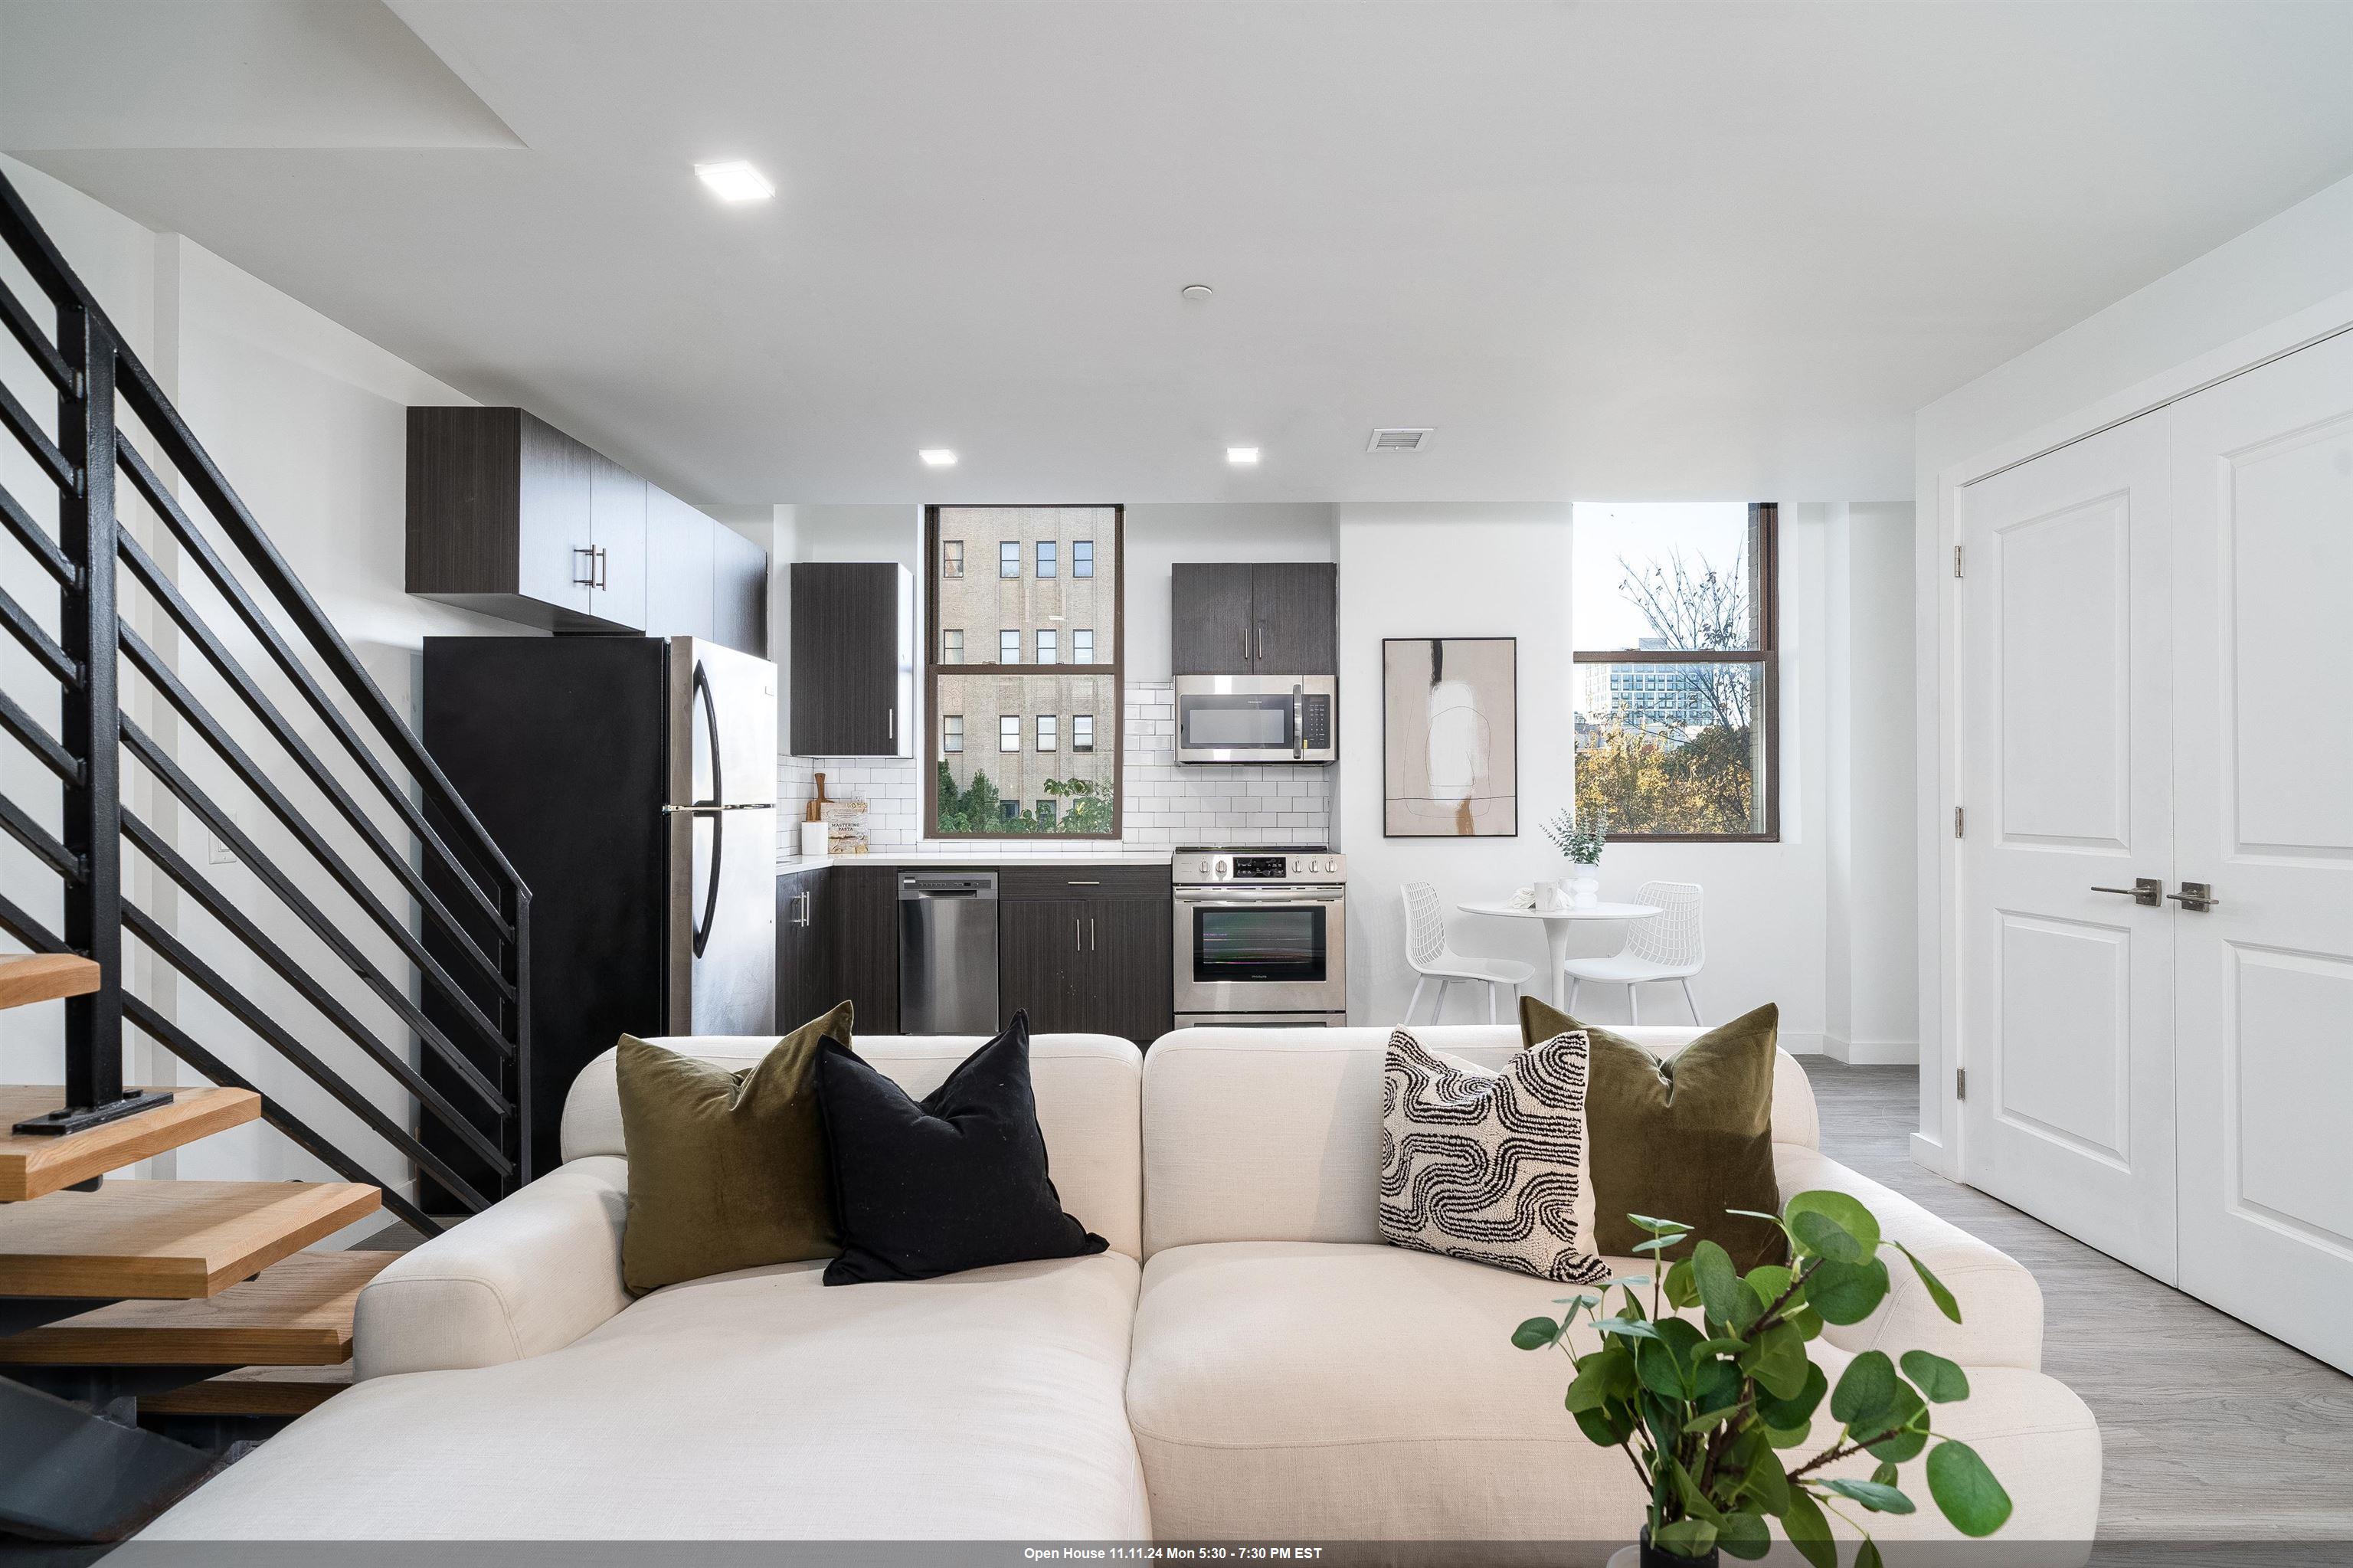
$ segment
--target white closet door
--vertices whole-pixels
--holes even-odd
[[[2184,1288],[2345,1370],[2353,1371],[2353,335],[2347,334],[2223,383],[2169,409],[2179,524],[2176,641],[2177,862],[2179,877],[2211,885],[2218,904],[2175,916],[2179,1091],[2180,1283]]]
[[[2109,889],[2172,876],[2170,478],[2162,418],[2145,417],[1970,486],[1957,499],[1968,573],[1961,592],[1965,736],[1962,984],[1965,1180],[2162,1280],[2175,1273],[2172,905],[2149,908]]]

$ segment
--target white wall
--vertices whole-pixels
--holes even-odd
[[[1561,863],[1536,824],[1573,800],[1570,509],[1567,506],[1343,505],[1338,509],[1342,654],[1341,823],[1351,872],[1350,1004],[1354,1022],[1394,1022],[1413,990],[1403,955],[1402,884],[1431,881],[1450,912],[1461,900],[1503,897],[1537,875],[1559,875]],[[1696,984],[1706,1020],[1719,1022],[1767,1001],[1780,1004],[1785,1044],[1798,1052],[1820,1050],[1825,1025],[1823,796],[1824,507],[1785,504],[1782,510],[1782,842],[1767,844],[1618,844],[1601,865],[1604,897],[1626,897],[1651,878],[1695,882],[1706,888],[1707,966]],[[1392,839],[1382,836],[1381,641],[1388,637],[1509,635],[1519,639],[1520,836],[1513,839]],[[1545,991],[1546,952],[1537,927],[1449,913],[1458,947],[1536,965],[1535,991]],[[1588,991],[1581,1007],[1599,1022],[1626,1019],[1623,991]],[[1672,1022],[1682,1015],[1672,986],[1646,991],[1646,1018]],[[1580,928],[1573,952],[1614,951],[1620,927]],[[1459,989],[1451,1019],[1470,1016]]]
[[[416,664],[425,635],[522,629],[407,596],[402,588],[406,406],[471,400],[181,237],[153,234],[35,172],[9,163],[6,173],[153,370],[200,440],[397,712],[413,715]],[[408,1183],[406,1161],[192,985],[172,983],[166,965],[140,955],[134,939],[127,983],[289,1108],[397,1187]],[[219,853],[210,833],[126,762],[124,799],[400,1056],[414,1058],[415,1043],[391,1010],[364,989],[242,864]],[[399,1123],[410,1121],[407,1096],[135,854],[126,854],[126,891]],[[127,675],[124,705],[393,980],[408,973],[396,945],[368,924],[188,726],[174,726],[161,700]],[[196,649],[171,638],[159,608],[127,593],[124,611],[401,923],[416,919],[404,891],[254,721],[245,718]],[[408,842],[396,814],[376,807],[356,768],[335,759],[335,742],[189,563],[178,564],[175,577],[230,650],[397,847]],[[222,1179],[319,1179],[327,1171],[268,1128],[251,1123],[153,1161],[153,1173]],[[60,1062],[54,1021],[5,1014],[0,1064],[8,1081],[55,1082]],[[145,1081],[194,1081],[165,1053],[132,1034],[126,1071]],[[125,523],[172,571],[177,560],[151,517],[126,505]],[[18,665],[5,669],[11,694],[24,690]],[[7,782],[13,795],[21,780],[13,758]],[[12,889],[26,867],[8,863]]]
[[[2353,321],[2353,178],[2339,182],[1922,408],[1915,417],[1915,846],[1921,1075],[1920,1131],[1913,1145],[1916,1160],[1952,1174],[1945,1139],[1957,1122],[1952,1097],[1956,853],[1948,827],[1957,795],[1952,776],[1956,672],[1952,648],[1951,495],[1957,482],[2151,407],[2249,362]]]

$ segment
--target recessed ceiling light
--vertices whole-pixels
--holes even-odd
[[[1226,450],[1226,458],[1229,464],[1240,466],[1256,465],[1260,460],[1260,449],[1253,447],[1229,447]]]
[[[919,458],[925,466],[934,468],[955,467],[958,461],[956,452],[949,449],[923,449],[919,451]]]
[[[733,161],[695,164],[695,171],[701,180],[723,200],[733,204],[768,199],[774,195],[775,188],[771,182],[747,161]]]
[[[1208,302],[1214,296],[1211,286],[1200,283],[1185,285],[1180,291],[1180,297],[1188,303],[1199,304]]]

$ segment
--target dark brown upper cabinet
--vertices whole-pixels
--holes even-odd
[[[1330,563],[1179,563],[1172,570],[1173,673],[1178,674],[1336,674],[1336,567]]]
[[[914,607],[913,575],[900,563],[796,563],[790,567],[790,752],[803,757],[913,757],[912,703],[914,671]]]
[[[407,410],[406,591],[560,633],[708,637],[760,656],[766,656],[766,558],[755,544],[520,408],[416,407]]]

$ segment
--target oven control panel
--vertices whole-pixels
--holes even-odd
[[[1172,864],[1172,880],[1179,885],[1250,885],[1332,884],[1345,881],[1345,857],[1321,847],[1303,850],[1187,848],[1177,851]]]

